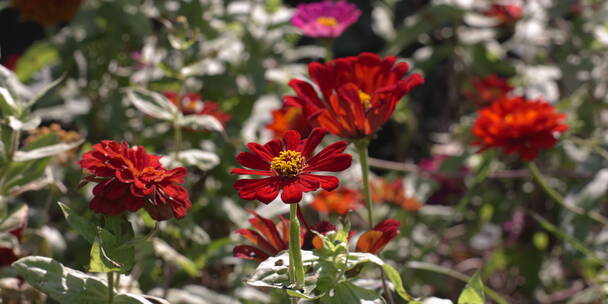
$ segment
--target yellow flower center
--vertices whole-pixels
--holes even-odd
[[[371,96],[368,94],[360,90],[359,91],[359,97],[361,102],[366,110],[370,108],[371,106]]]
[[[318,24],[325,26],[333,27],[338,25],[338,21],[333,17],[327,17],[324,16],[317,18],[316,21]]]
[[[280,152],[279,156],[273,158],[271,165],[271,170],[276,174],[280,176],[286,176],[291,177],[299,175],[306,166],[304,158],[301,153],[296,151],[290,150]]]

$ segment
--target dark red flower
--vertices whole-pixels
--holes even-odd
[[[274,138],[278,139],[283,137],[288,130],[297,130],[303,137],[307,137],[313,129],[309,121],[303,116],[301,107],[285,106],[282,108],[272,112],[273,120],[265,127],[274,133]]]
[[[508,82],[508,81],[493,74],[482,78],[475,78],[471,80],[472,89],[464,91],[465,96],[475,102],[477,106],[482,107],[490,105],[495,101],[506,96],[510,92],[514,89]]]
[[[330,192],[326,191],[322,191],[317,194],[310,206],[317,211],[327,213],[335,213],[341,215],[343,215],[350,211],[362,206],[361,196],[359,192],[346,187],[342,187]]]
[[[241,179],[235,182],[234,186],[241,198],[248,200],[256,199],[264,203],[271,203],[281,192],[281,199],[286,203],[297,203],[301,200],[303,192],[315,191],[320,187],[328,191],[335,189],[339,184],[339,180],[334,176],[312,174],[319,171],[340,172],[351,166],[352,157],[348,154],[342,153],[346,148],[348,143],[340,141],[331,144],[315,155],[312,154],[327,132],[324,128],[316,128],[311,133],[309,137],[302,140],[300,134],[293,130],[287,132],[282,140],[275,139],[263,145],[249,142],[248,147],[252,152],[241,152],[236,159],[240,164],[251,169],[236,168],[231,171],[232,174],[241,174],[267,176],[260,179]]]
[[[376,254],[382,250],[387,244],[399,234],[400,222],[396,220],[390,219],[386,219],[376,225],[373,229],[362,234],[359,238],[356,245],[356,252],[365,252],[369,253]]]
[[[72,20],[84,0],[12,0],[12,6],[16,8],[25,19],[32,20],[45,25],[51,25]]]
[[[20,242],[22,239],[23,230],[27,227],[28,214],[29,210],[27,206],[24,206],[16,211],[6,218],[3,222],[1,220],[0,222],[5,230],[13,236]],[[14,262],[20,258],[19,246],[8,246],[8,247],[0,245],[0,268],[11,265]],[[5,242],[5,244],[10,244],[10,242]]]
[[[257,230],[247,229],[240,229],[236,231],[255,245],[237,245],[233,250],[233,256],[246,259],[254,260],[259,262],[263,261],[269,257],[277,255],[280,252],[289,248],[289,237],[290,233],[289,220],[279,215],[279,222],[275,224],[272,220],[261,216],[254,211],[250,211],[254,217],[249,220],[250,224]],[[310,250],[314,248],[313,241],[317,236],[312,230],[324,235],[330,231],[335,231],[335,226],[327,222],[321,222],[310,228],[309,227],[299,213],[299,217],[302,222],[300,233],[301,233],[301,245],[303,250]]]
[[[314,62],[308,65],[309,74],[313,82],[317,85],[323,96],[319,97],[316,90],[309,82],[296,79],[291,80],[289,84],[297,95],[285,97],[286,104],[301,107],[306,118],[317,125],[328,129],[332,134],[351,139],[368,136],[376,132],[391,116],[398,101],[411,90],[425,81],[419,74],[412,74],[403,79],[409,70],[408,64],[404,62],[396,63],[397,57],[387,57],[383,59],[372,53],[363,53],[358,56],[335,59],[325,64]]]
[[[8,55],[4,61],[1,64],[7,68],[8,69],[14,71],[18,60],[19,60],[20,56],[11,54],[12,55]]]
[[[522,9],[520,5],[514,4],[502,4],[494,3],[484,14],[487,16],[495,17],[499,20],[502,25],[510,25],[516,22],[521,19],[522,15]]]
[[[215,102],[207,100],[203,101],[200,94],[195,93],[191,93],[180,95],[177,93],[168,91],[163,93],[171,102],[177,106],[184,115],[209,115],[215,118],[225,127],[228,122],[231,118],[230,114],[223,112],[219,109],[219,105]]]
[[[557,142],[557,135],[566,131],[569,127],[562,122],[565,118],[564,114],[558,113],[552,105],[540,99],[530,101],[520,97],[506,97],[497,101],[489,107],[480,110],[478,117],[471,132],[478,138],[472,145],[482,146],[480,152],[490,148],[500,148],[507,154],[518,153],[523,160],[533,160],[538,154],[540,150],[552,148]]]
[[[170,170],[163,167],[159,161],[160,157],[148,154],[143,147],[129,147],[126,142],[119,143],[107,140],[94,145],[92,150],[84,154],[78,162],[82,168],[92,173],[84,178],[82,182],[94,182],[98,183],[93,190],[94,197],[88,206],[95,212],[113,216],[118,215],[127,210],[133,213],[143,207],[147,210],[151,217],[158,221],[170,219],[171,217],[182,218],[191,206],[188,194],[183,185],[186,169],[181,167]]]

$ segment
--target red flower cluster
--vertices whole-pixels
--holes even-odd
[[[317,211],[327,213],[335,213],[341,215],[343,215],[352,210],[354,210],[362,206],[361,196],[359,192],[346,187],[342,187],[330,192],[326,191],[322,191],[317,194],[310,206]]]
[[[557,113],[553,106],[539,99],[530,101],[520,97],[506,97],[497,101],[489,107],[481,109],[472,130],[473,134],[478,138],[473,144],[481,147],[481,151],[491,148],[501,148],[506,154],[518,153],[523,160],[534,160],[541,149],[549,149],[557,143],[557,135],[566,131],[569,127],[562,122],[565,118],[564,114]]]
[[[396,220],[390,219],[386,219],[376,225],[373,229],[362,234],[359,238],[356,245],[356,252],[365,252],[369,253],[376,254],[382,250],[387,244],[399,234],[400,222]]]
[[[399,206],[403,209],[409,211],[417,211],[422,208],[422,204],[414,197],[408,197],[405,193],[405,188],[403,182],[400,180],[395,180],[390,182],[383,178],[372,179],[370,183],[371,188],[372,200],[377,203],[387,203]]]
[[[143,147],[130,147],[124,141],[120,144],[114,141],[104,141],[94,145],[92,150],[84,154],[79,162],[80,166],[92,174],[83,178],[83,182],[94,182],[98,183],[93,190],[94,197],[88,205],[93,211],[113,216],[118,215],[127,210],[133,213],[143,207],[147,210],[151,217],[159,221],[169,219],[173,217],[180,218],[184,217],[191,204],[187,191],[182,186],[187,169],[181,167],[170,170],[163,167],[159,161],[160,157],[148,154]]]
[[[184,115],[209,115],[215,118],[225,127],[227,123],[231,118],[230,114],[222,112],[219,108],[219,106],[216,102],[210,101],[202,101],[201,95],[194,93],[180,95],[174,92],[168,91],[163,93],[164,96],[168,98],[171,102],[177,106]]]
[[[302,109],[298,107],[289,106],[285,106],[282,108],[272,112],[273,119],[272,122],[267,125],[266,128],[274,132],[274,139],[282,138],[288,130],[297,130],[303,137],[308,137],[312,129],[310,122],[302,115]]]
[[[249,220],[250,224],[257,230],[247,229],[240,229],[236,231],[256,246],[246,245],[237,245],[233,250],[233,256],[246,259],[254,260],[259,262],[263,261],[269,257],[277,255],[280,252],[289,248],[289,236],[290,234],[289,221],[280,215],[279,221],[276,225],[272,220],[261,216],[254,211],[251,211],[254,217]],[[313,231],[315,231],[324,235],[331,231],[335,231],[335,226],[327,222],[321,222],[312,227],[308,227],[300,213],[299,217],[303,224],[301,231],[301,245],[303,250],[310,250],[314,248],[313,241],[317,236]]]
[[[301,140],[301,136],[297,131],[291,130],[287,132],[282,140],[275,139],[263,145],[249,142],[248,147],[252,152],[241,152],[236,159],[240,164],[250,169],[236,168],[231,171],[232,174],[246,174],[267,176],[261,179],[241,179],[235,182],[234,186],[241,198],[248,200],[256,199],[264,203],[269,203],[275,199],[282,190],[281,199],[286,203],[297,203],[301,200],[303,192],[315,191],[320,187],[328,191],[335,189],[339,184],[338,177],[312,174],[318,171],[340,172],[351,166],[352,157],[348,154],[342,153],[346,148],[348,144],[343,141],[336,142],[328,146],[317,154],[313,155],[315,149],[326,135],[327,131],[321,128],[316,128],[311,133],[309,137]]]
[[[409,65],[404,62],[396,63],[397,57],[387,57],[383,59],[372,53],[363,53],[356,57],[339,58],[325,64],[314,62],[308,65],[310,77],[318,87],[323,96],[319,97],[314,87],[306,81],[295,79],[291,80],[289,84],[297,95],[284,97],[286,104],[301,107],[306,118],[334,134],[344,138],[354,139],[368,136],[376,132],[391,116],[398,101],[411,90],[425,81],[419,74],[414,74],[402,79],[409,72]]]
[[[24,18],[46,25],[51,25],[72,20],[84,0],[12,0],[12,6],[18,10]]]
[[[478,107],[483,107],[491,105],[495,101],[505,96],[514,89],[508,82],[508,81],[493,74],[492,74],[482,78],[475,78],[470,81],[473,88],[464,92],[465,96],[475,102]]]

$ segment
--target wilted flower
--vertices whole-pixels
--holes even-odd
[[[203,101],[200,95],[195,93],[180,95],[177,93],[169,91],[163,93],[171,102],[177,106],[184,115],[209,115],[215,118],[225,127],[227,123],[231,118],[231,115],[223,112],[219,109],[219,105],[215,102],[207,100]]]
[[[477,106],[484,107],[492,104],[496,100],[506,96],[510,92],[514,89],[508,82],[508,81],[493,74],[492,74],[482,78],[475,78],[471,80],[472,88],[464,92],[465,96],[475,102]]]
[[[314,62],[308,65],[310,77],[318,87],[322,95],[320,99],[317,92],[309,82],[296,79],[291,80],[289,84],[296,92],[296,96],[285,97],[286,104],[301,107],[306,118],[316,124],[328,129],[331,133],[345,138],[354,139],[368,136],[376,132],[391,116],[398,101],[413,88],[423,83],[423,78],[418,74],[414,74],[402,79],[408,72],[409,68],[408,63],[402,62],[396,63],[397,57],[387,57],[383,59],[372,53],[363,53],[358,56],[335,59],[325,64]]]
[[[315,38],[328,39],[332,39],[339,36],[351,25],[357,21],[362,12],[353,4],[343,1],[334,2],[330,0],[325,1],[298,5],[297,10],[292,19],[292,24],[300,29],[307,36]]]
[[[521,97],[506,97],[497,101],[489,107],[480,110],[472,131],[477,138],[472,145],[482,146],[480,152],[492,148],[500,148],[507,154],[518,153],[523,160],[533,160],[538,154],[540,150],[552,148],[557,142],[557,136],[567,130],[568,126],[562,122],[565,118],[564,114],[558,113],[552,105],[540,99],[528,101]]]
[[[310,206],[317,211],[327,213],[337,213],[335,214],[343,215],[350,211],[362,206],[361,196],[359,192],[346,187],[342,187],[330,192],[326,191],[322,191],[317,194]]]
[[[501,24],[505,25],[509,25],[514,23],[521,19],[522,15],[522,9],[519,5],[512,3],[507,4],[493,3],[489,9],[484,12],[484,15],[494,17],[499,20]]]
[[[421,209],[422,205],[416,198],[406,195],[404,185],[401,180],[394,180],[390,182],[383,178],[375,178],[370,181],[372,200],[377,203],[387,203],[396,205],[407,211],[417,211]]]
[[[25,19],[32,20],[45,25],[51,25],[72,20],[84,0],[12,0],[12,6],[18,10]]]
[[[261,262],[269,257],[277,255],[280,252],[288,249],[290,230],[289,220],[279,215],[279,222],[275,224],[272,220],[261,216],[254,211],[250,211],[254,217],[249,220],[250,224],[257,230],[247,229],[238,229],[237,232],[256,246],[246,245],[237,245],[233,250],[233,256],[241,258],[253,260]],[[301,228],[301,245],[303,250],[311,250],[313,247],[313,239],[318,236],[313,231],[323,234],[335,230],[335,226],[327,222],[321,222],[314,226],[309,228],[300,213],[298,218],[305,224]]]
[[[315,191],[320,187],[328,191],[335,189],[339,184],[339,180],[335,176],[317,175],[312,173],[320,171],[340,172],[351,166],[352,157],[348,154],[341,153],[346,149],[348,143],[341,141],[329,145],[317,154],[313,155],[315,149],[327,133],[325,129],[315,128],[308,138],[302,140],[300,134],[296,131],[288,131],[282,140],[275,139],[263,145],[249,142],[248,147],[252,152],[241,152],[236,159],[240,164],[250,169],[236,168],[231,171],[232,174],[246,174],[268,176],[260,179],[241,179],[235,182],[234,186],[241,198],[248,200],[256,199],[264,203],[269,203],[275,199],[282,190],[281,199],[286,203],[297,203],[301,200],[303,192]]]
[[[313,129],[309,121],[303,116],[301,107],[285,106],[283,108],[272,111],[273,121],[267,125],[266,128],[272,131],[275,139],[283,137],[288,130],[297,130],[303,137],[307,137]]]
[[[356,252],[365,252],[369,253],[376,254],[382,250],[389,242],[399,234],[400,222],[396,220],[390,219],[386,219],[376,225],[373,229],[362,234],[359,238],[356,245]]]
[[[125,211],[135,212],[141,208],[145,208],[153,219],[160,221],[169,219],[173,217],[180,218],[184,217],[191,204],[187,191],[182,185],[186,174],[186,168],[180,167],[170,170],[163,167],[159,161],[160,157],[148,154],[144,148],[139,146],[129,147],[126,142],[119,143],[114,141],[106,140],[92,146],[93,150],[84,154],[78,164],[92,174],[84,177],[83,182],[94,182],[98,183],[93,190],[94,197],[88,206],[95,212],[113,216],[118,215]]]

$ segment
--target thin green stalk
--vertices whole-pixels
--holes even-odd
[[[373,208],[370,190],[369,177],[368,154],[368,140],[363,140],[355,142],[355,146],[358,152],[361,169],[363,182],[364,192],[364,197],[368,214],[368,221],[370,228],[373,228]]]
[[[107,272],[108,290],[108,303],[111,304],[113,303],[114,297],[114,277],[113,272]]]
[[[290,204],[290,231],[289,246],[290,266],[293,265],[293,268],[291,268],[293,272],[292,278],[295,278],[294,285],[295,283],[295,289],[301,290],[304,286],[304,270],[302,258],[302,254],[300,244],[300,224],[297,215],[297,204]]]
[[[333,43],[334,39],[322,39],[321,42],[325,50],[325,63],[327,63],[333,59]]]
[[[182,133],[181,126],[180,126],[176,123],[174,123],[174,128],[175,148],[175,159],[179,161],[179,154],[181,150],[182,144]]]
[[[554,189],[548,184],[545,178],[542,174],[538,168],[532,161],[526,163],[527,167],[537,185],[545,192],[545,194],[555,202],[570,211],[578,215],[586,216],[604,225],[608,225],[608,218],[599,213],[595,211],[589,211],[577,206],[571,204],[567,204],[562,196]]]

